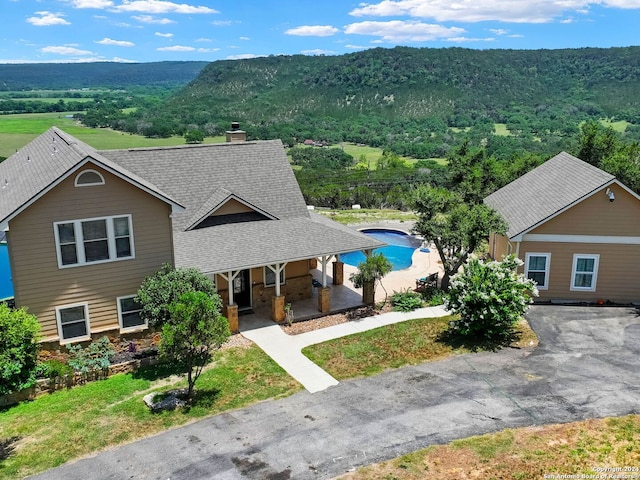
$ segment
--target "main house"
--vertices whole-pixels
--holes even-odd
[[[105,332],[128,334],[146,329],[134,297],[143,280],[167,263],[179,268],[195,267],[215,281],[233,330],[238,328],[238,311],[264,305],[271,310],[274,321],[283,319],[285,303],[312,296],[311,269],[319,259],[322,271],[322,285],[318,290],[318,310],[325,312],[330,308],[330,289],[327,284],[327,266],[334,257],[334,283],[341,282],[342,272],[338,254],[356,250],[370,251],[383,243],[308,211],[280,141],[246,141],[244,132],[236,128],[227,133],[227,143],[218,144],[100,151],[53,127],[0,164],[0,231],[6,231],[16,306],[25,306],[40,321],[44,342],[68,343],[88,340]]]
[[[508,226],[506,235],[491,235],[489,249],[492,257],[498,259],[507,254],[513,253],[524,261],[523,273],[537,282],[541,300],[580,302],[635,302],[640,300],[640,285],[637,279],[640,265],[640,197],[608,173],[566,153],[562,152],[486,198],[485,203],[495,209],[506,219]]]

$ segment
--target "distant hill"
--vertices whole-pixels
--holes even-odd
[[[185,85],[196,77],[209,62],[173,62],[129,63],[122,63],[102,62],[73,64],[69,63],[15,64],[0,64],[0,91],[8,91],[46,89],[116,88],[125,88],[131,86],[170,86]]]
[[[610,116],[637,115],[640,111],[640,47],[597,49],[593,48],[558,50],[475,50],[459,48],[436,49],[397,47],[392,49],[378,48],[340,56],[279,56],[242,60],[213,62],[203,69],[194,81],[165,104],[169,110],[177,110],[188,121],[193,121],[199,111],[213,111],[221,118],[235,118],[252,124],[290,122],[298,115],[327,116],[337,119],[351,118],[361,114],[390,119],[406,119],[443,118],[450,124],[468,124],[480,115],[501,123],[515,109],[556,110],[560,113],[584,112]]]

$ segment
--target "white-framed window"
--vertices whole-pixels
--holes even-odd
[[[87,169],[82,171],[75,177],[74,186],[79,187],[91,186],[104,185],[105,183],[104,177],[97,171],[91,169]]]
[[[581,291],[595,291],[596,287],[597,275],[599,263],[599,254],[574,254],[573,260],[571,286],[570,290]]]
[[[89,264],[100,263],[134,258],[134,248],[131,215],[119,215],[115,216],[58,222],[54,222],[54,230],[59,268],[63,268]]]
[[[77,304],[67,305],[56,307],[56,316],[60,341],[61,344],[81,341],[90,340],[88,303],[79,303]]]
[[[264,267],[264,286],[275,286],[276,275],[272,269],[268,267]],[[284,268],[280,271],[280,285],[284,285],[285,281]],[[275,265],[272,266],[275,267]]]
[[[534,280],[537,284],[537,288],[540,290],[544,290],[548,289],[550,262],[551,253],[527,253],[525,259],[525,277]]]
[[[142,309],[141,305],[134,300],[135,295],[117,297],[117,304],[119,323],[121,332],[141,329],[147,327],[147,322],[141,318],[140,313]]]

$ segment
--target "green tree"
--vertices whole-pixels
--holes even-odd
[[[221,315],[221,299],[217,294],[211,295],[204,292],[187,292],[169,306],[170,320],[163,325],[159,351],[162,358],[176,361],[183,366],[187,376],[188,385],[187,398],[192,399],[194,391],[194,386],[204,367],[209,363],[213,351],[221,346],[230,336],[229,324],[226,318]]]
[[[414,231],[421,235],[428,242],[434,243],[442,261],[444,270],[441,286],[442,291],[448,289],[450,277],[455,274],[473,252],[493,233],[503,234],[506,230],[506,223],[498,213],[483,204],[466,204],[459,194],[445,189],[422,185],[415,190],[413,200],[413,208],[418,214],[418,220],[414,227]]]
[[[379,283],[384,288],[381,282],[382,278],[392,271],[392,263],[381,253],[368,255],[366,260],[358,264],[358,270],[350,275],[350,279],[356,288],[363,288],[363,299],[364,303],[375,303],[375,298],[376,284]],[[385,288],[385,301],[387,292]],[[370,289],[369,293],[366,289]]]
[[[200,291],[212,296],[216,293],[215,285],[211,280],[195,268],[183,269],[176,269],[165,263],[158,272],[145,278],[138,291],[135,300],[142,306],[141,317],[147,320],[150,325],[156,327],[161,326],[170,319],[169,306],[176,301],[186,292]]]
[[[203,132],[200,130],[196,129],[194,130],[190,130],[186,132],[184,136],[185,140],[186,143],[191,144],[203,143],[205,137]]]
[[[450,324],[450,331],[467,337],[500,343],[511,338],[515,326],[522,317],[538,294],[535,282],[516,272],[517,267],[523,263],[513,255],[504,258],[501,262],[495,261],[483,262],[476,258],[470,258],[463,270],[452,277],[448,296],[444,303],[445,307],[461,317]]]
[[[580,159],[589,163],[595,166],[600,167],[602,161],[616,152],[620,146],[620,139],[618,134],[611,128],[606,128],[598,121],[594,120],[590,120],[582,124],[579,150],[577,155]]]
[[[16,310],[11,309],[4,303],[0,303],[0,394],[3,395],[29,387],[35,383],[35,370],[37,361],[38,343],[40,328],[39,324],[35,316],[30,314],[23,308]]]

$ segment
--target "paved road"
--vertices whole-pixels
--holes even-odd
[[[395,370],[370,378],[342,382],[336,386],[315,394],[303,392],[282,400],[263,402],[247,408],[223,414],[45,472],[37,479],[170,479],[174,480],[221,479],[244,480],[329,479],[358,466],[387,459],[431,445],[511,427],[573,421],[593,417],[615,416],[640,412],[640,319],[635,309],[534,306],[529,316],[531,324],[540,336],[541,344],[533,353],[514,349],[456,357],[449,360]]]

